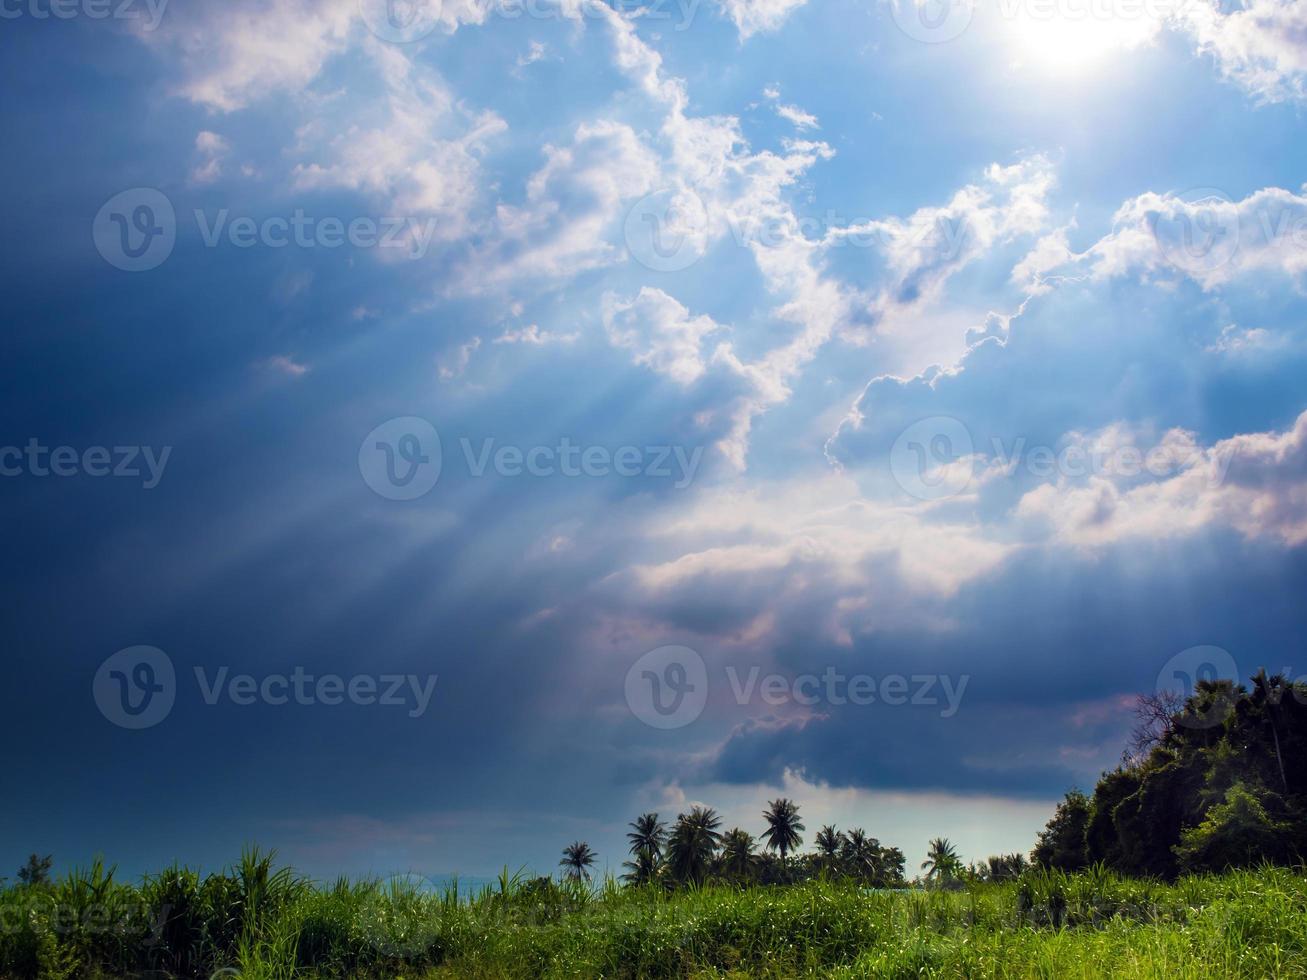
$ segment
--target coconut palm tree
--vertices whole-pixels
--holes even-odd
[[[840,853],[840,858],[848,874],[857,879],[870,882],[879,881],[883,875],[882,850],[878,840],[871,837],[861,828],[853,828],[845,834]]]
[[[806,828],[799,818],[799,810],[794,802],[786,798],[780,798],[769,803],[769,809],[762,814],[769,825],[763,836],[768,848],[778,851],[783,865],[788,854],[802,844],[801,832]]]
[[[832,825],[824,825],[814,837],[814,843],[821,855],[828,859],[833,858],[837,855],[844,836]]]
[[[687,884],[700,884],[706,879],[721,841],[720,825],[722,820],[713,809],[694,805],[689,814],[679,814],[667,844],[667,861],[672,875],[677,881]]]
[[[945,838],[936,838],[929,841],[927,858],[921,865],[922,869],[927,871],[926,880],[946,881],[957,875],[962,869],[962,863],[953,844]]]
[[[628,825],[633,829],[625,835],[630,843],[629,853],[635,855],[643,851],[661,856],[667,835],[665,824],[659,819],[658,813],[645,813]]]
[[[632,884],[644,884],[654,880],[663,862],[663,850],[667,837],[665,824],[660,821],[657,813],[645,813],[629,825],[632,829],[627,835],[633,860],[623,863],[628,872],[622,877]]]
[[[595,862],[597,855],[587,843],[577,841],[564,848],[560,866],[567,868],[567,873],[570,878],[577,880],[589,879],[589,869]]]
[[[737,827],[728,831],[722,839],[722,847],[720,866],[724,875],[737,881],[742,881],[751,877],[755,869],[756,857],[754,853],[755,841],[752,835]]]

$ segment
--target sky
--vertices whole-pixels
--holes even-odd
[[[3,515],[0,875],[37,850],[65,868],[102,854],[130,877],[178,861],[216,871],[255,841],[311,875],[554,871],[562,846],[584,839],[619,873],[627,822],[651,809],[669,820],[699,802],[757,835],[767,799],[794,797],[809,828],[861,826],[918,865],[930,837],[949,836],[966,859],[1029,849],[1058,799],[1119,763],[1135,695],[1261,668],[1300,675],[1307,580],[1307,130],[1307,8],[1290,0],[863,0],[228,0],[3,0],[0,29],[6,235],[0,236],[0,511]]]

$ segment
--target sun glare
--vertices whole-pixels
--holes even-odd
[[[1031,67],[1057,74],[1079,73],[1098,65],[1111,56],[1147,45],[1156,37],[1164,22],[1164,16],[1151,4],[1114,4],[1106,0],[999,0],[999,10],[1014,50],[1014,61],[1020,67]]]

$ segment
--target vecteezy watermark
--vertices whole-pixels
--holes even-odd
[[[347,677],[333,673],[315,675],[298,665],[291,673],[233,674],[229,665],[211,669],[199,665],[192,669],[202,702],[209,707],[224,701],[237,706],[263,705],[277,707],[293,703],[300,706],[338,706],[342,704],[406,708],[409,718],[420,718],[427,710],[437,682],[437,675],[360,673]],[[98,668],[92,683],[93,698],[106,720],[124,729],[151,728],[167,718],[177,701],[178,683],[171,657],[154,646],[133,646],[114,653]]]
[[[626,674],[624,692],[627,706],[639,720],[651,727],[664,730],[677,729],[692,723],[702,714],[708,698],[708,680],[706,664],[698,652],[686,646],[668,645],[650,650],[635,661]]]
[[[276,215],[257,218],[247,215],[233,216],[228,208],[211,211],[195,209],[191,212],[204,248],[228,246],[240,249],[259,247],[273,248],[334,249],[343,247],[399,250],[410,259],[420,259],[426,254],[436,230],[435,218],[357,216],[349,218],[310,215],[298,207],[290,216]],[[166,261],[175,248],[178,226],[175,209],[166,195],[154,188],[133,188],[114,195],[101,207],[92,224],[92,238],[99,253],[110,264],[125,271],[139,272],[154,269]]]
[[[1009,23],[1015,22],[1031,24],[1052,23],[1071,26],[1096,23],[1109,24],[1120,30],[1137,23],[1143,36],[1149,33],[1148,26],[1180,19],[1186,10],[1199,4],[1202,0],[994,0],[983,5],[985,14]],[[956,40],[971,26],[980,0],[887,0],[893,19],[902,32],[918,41],[935,44]]]
[[[939,717],[950,718],[956,715],[971,675],[911,674],[887,674],[879,676],[863,673],[846,674],[829,665],[820,673],[783,674],[775,672],[764,674],[756,664],[745,671],[729,664],[723,668],[724,687],[738,706],[760,703],[772,708],[792,704],[803,706],[942,706]],[[627,671],[624,688],[625,701],[633,714],[644,724],[663,730],[679,729],[695,721],[703,712],[709,693],[709,674],[703,658],[692,648],[671,644],[644,653]]]
[[[1200,682],[1211,684],[1225,680],[1238,687],[1241,675],[1238,666],[1233,656],[1226,649],[1212,645],[1200,645],[1187,648],[1174,655],[1163,665],[1156,679],[1155,691],[1159,695],[1168,695],[1175,699],[1172,703],[1183,704],[1199,693]],[[1176,723],[1184,728],[1205,729],[1221,725],[1233,706],[1232,691],[1229,695],[1219,693],[1198,710],[1183,709],[1176,717]],[[1307,685],[1293,680],[1293,667],[1285,666],[1276,673],[1289,682],[1286,687],[1300,703],[1307,704]],[[1279,694],[1273,694],[1272,699],[1278,701]]]
[[[1201,279],[1235,260],[1244,248],[1250,251],[1307,252],[1307,212],[1292,202],[1270,196],[1262,196],[1260,203],[1236,202],[1220,189],[1204,187],[1160,198],[1146,216],[1158,250],[1164,259],[1178,269]]]
[[[1168,263],[1186,273],[1199,274],[1212,271],[1230,262],[1238,251],[1240,238],[1240,222],[1237,208],[1228,196],[1215,188],[1198,188],[1164,200],[1167,207],[1151,215],[1152,233],[1159,250]]]
[[[1008,441],[992,436],[990,454],[978,453],[967,425],[952,416],[933,416],[912,423],[899,434],[890,450],[889,461],[892,476],[903,490],[921,500],[940,500],[968,490],[978,469],[1011,478],[1019,469],[1038,479],[1100,477],[1123,478],[1150,477],[1162,479],[1199,467],[1209,487],[1219,486],[1224,480],[1233,457],[1228,453],[1212,453],[1189,441],[1165,440],[1147,449],[1124,441],[1102,444],[1071,439],[1058,446],[1030,445],[1023,436]]]
[[[9,893],[0,905],[0,935],[14,935],[36,929],[50,932],[60,937],[98,935],[141,937],[138,941],[147,947],[157,945],[172,908],[166,904],[155,910],[138,894],[121,894],[114,900],[89,902],[61,900],[64,893],[42,888],[34,888]]]
[[[893,19],[902,32],[917,41],[934,44],[947,42],[958,38],[972,22],[976,0],[887,0],[890,6]]]
[[[469,476],[477,479],[492,473],[502,478],[534,477],[539,478],[626,478],[673,479],[675,489],[684,489],[693,481],[702,458],[703,446],[656,445],[611,447],[576,443],[564,436],[555,444],[523,446],[499,443],[491,437],[474,440],[462,436],[458,441],[459,455]],[[376,493],[390,500],[412,500],[433,489],[442,471],[443,459],[439,434],[431,422],[413,415],[389,420],[368,433],[359,447],[358,464],[363,481]]]
[[[642,19],[680,32],[690,27],[702,0],[612,0],[607,4],[592,0],[569,1],[565,0],[490,0],[479,7],[477,15],[480,19],[568,21],[609,18],[627,8]],[[380,39],[399,44],[412,43],[424,39],[444,23],[451,32],[458,25],[460,10],[455,4],[446,17],[443,0],[358,0],[359,13],[368,28]]]
[[[698,194],[688,188],[667,188],[647,195],[636,202],[627,213],[623,230],[627,251],[640,264],[655,272],[674,272],[683,270],[694,264],[706,252],[709,224],[707,208]]]
[[[141,187],[125,190],[113,196],[101,206],[92,224],[92,235],[95,246],[105,260],[120,270],[134,272],[147,271],[160,265],[171,255],[176,241],[176,215],[171,201],[158,189]]]
[[[408,43],[420,40],[434,31],[439,24],[443,5],[442,0],[358,0],[359,13],[370,30],[380,39],[395,43]]]
[[[100,711],[111,723],[126,729],[145,729],[157,725],[169,715],[175,702],[177,689],[175,670],[171,660],[162,650],[151,646],[139,645],[120,650],[105,660],[95,674],[92,685],[93,697]]]
[[[36,20],[69,20],[80,18],[95,20],[144,20],[143,31],[155,31],[161,21],[169,0],[0,0],[0,19],[11,20],[27,17]]]
[[[970,432],[963,423],[952,417],[936,416],[920,420],[907,427],[896,439],[890,450],[890,470],[896,481],[908,494],[923,500],[939,500],[964,491],[972,479],[974,448]]]
[[[439,434],[431,423],[419,417],[407,416],[391,419],[376,427],[363,440],[358,451],[358,467],[364,481],[374,492],[389,500],[411,500],[424,495],[432,489],[438,480],[442,466],[442,454]]]
[[[92,446],[81,450],[67,445],[48,447],[33,436],[25,446],[0,446],[0,477],[15,477],[26,476],[41,478],[52,476],[62,478],[79,476],[143,479],[142,488],[148,490],[155,488],[160,481],[172,451],[172,446],[163,446],[158,451],[152,446]]]

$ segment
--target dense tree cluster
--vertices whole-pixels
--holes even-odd
[[[770,802],[763,816],[766,826],[760,840],[739,827],[723,831],[721,817],[712,808],[697,806],[678,816],[669,829],[656,812],[644,814],[631,823],[628,835],[630,859],[625,862],[623,880],[632,885],[659,884],[669,887],[696,886],[711,882],[732,885],[793,883],[820,877],[851,879],[878,888],[904,885],[905,856],[898,848],[885,846],[858,827],[845,832],[826,825],[814,837],[815,852],[796,854],[802,845],[805,828],[797,804],[784,797]],[[571,878],[587,877],[595,853],[579,841],[565,849],[562,864]],[[962,869],[950,844],[943,842],[947,851],[938,874],[943,878]]]
[[[1132,750],[1118,768],[1102,776],[1091,798],[1075,791],[1068,794],[1038,840],[1032,856],[1038,865],[1070,871],[1100,863],[1125,874],[1170,877],[1189,871],[1217,871],[1263,863],[1299,863],[1307,856],[1307,686],[1259,671],[1247,687],[1228,680],[1199,681],[1192,695],[1162,709],[1158,698],[1140,698],[1140,725],[1134,733]]]

